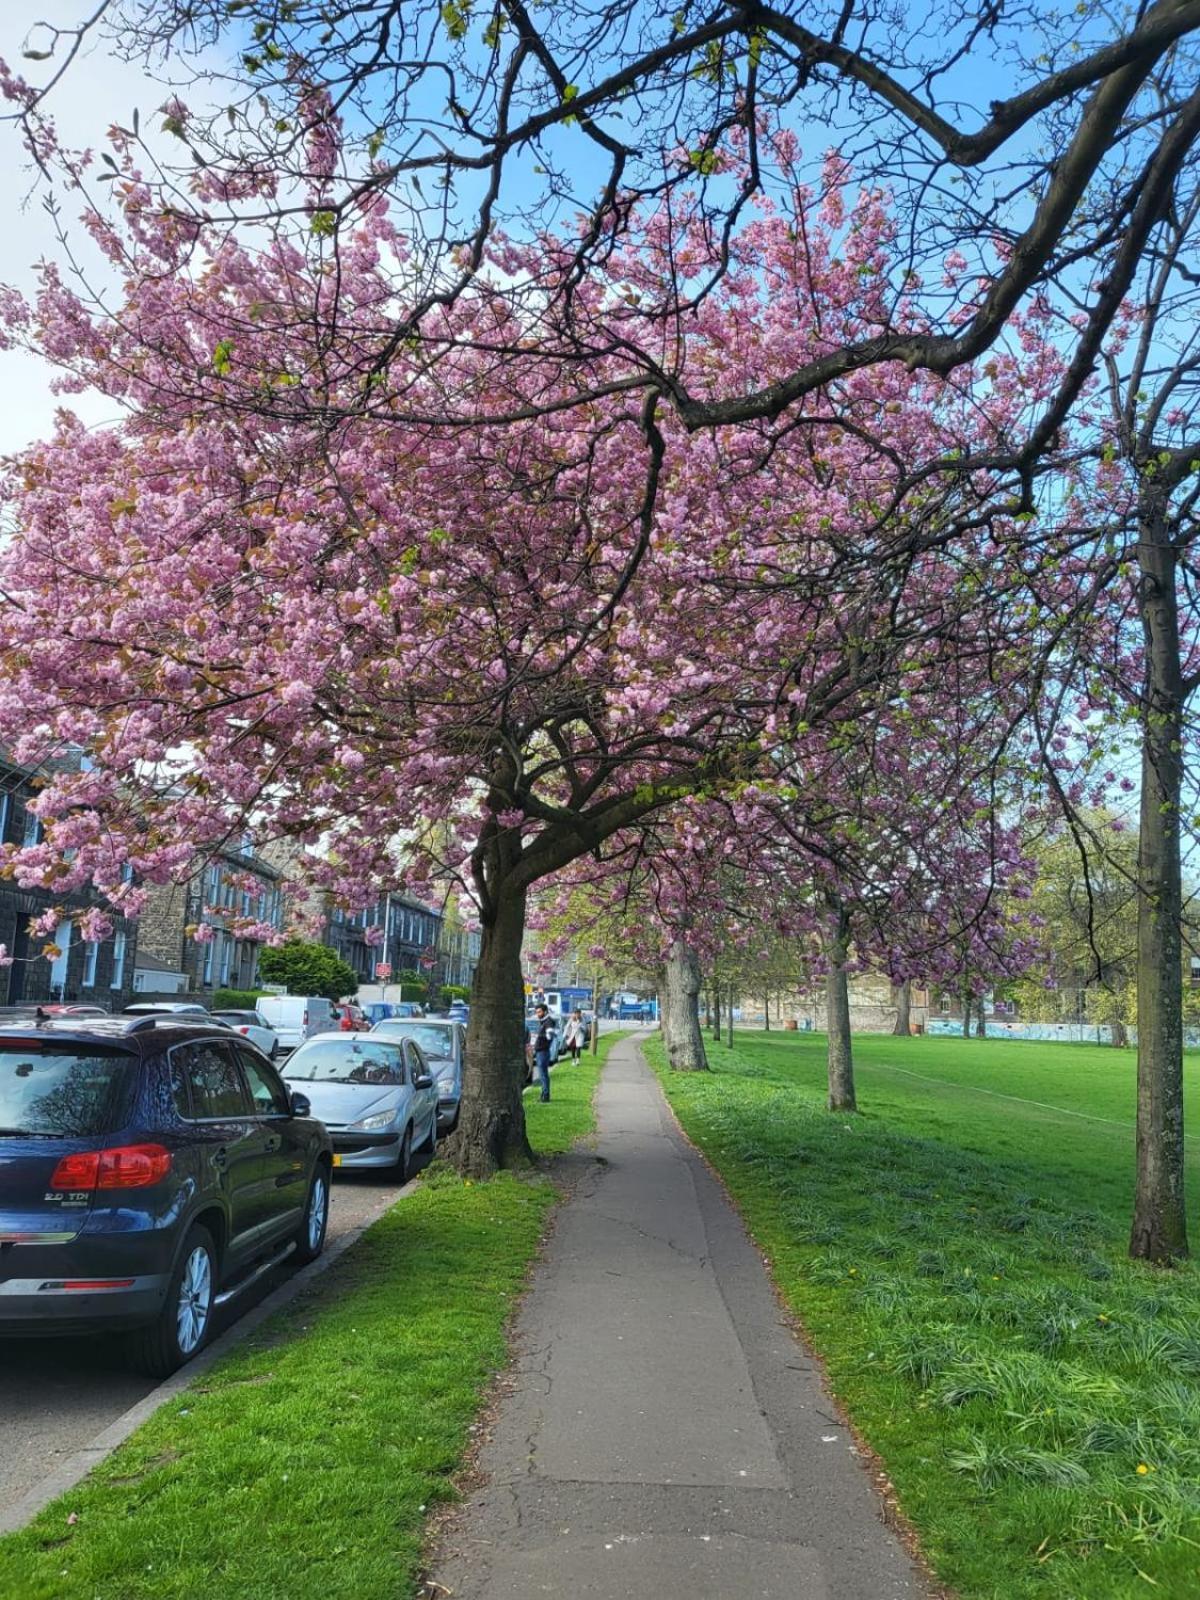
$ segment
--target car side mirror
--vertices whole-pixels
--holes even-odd
[[[426,1073],[415,1076],[413,1082],[414,1088],[420,1089],[424,1089],[432,1087],[434,1082],[432,1075]]]
[[[309,1117],[311,1113],[311,1102],[307,1096],[299,1092],[293,1092],[290,1099],[291,1113],[294,1117]]]

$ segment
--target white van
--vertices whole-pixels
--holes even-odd
[[[276,1032],[280,1051],[292,1051],[314,1034],[336,1029],[339,1021],[333,1003],[323,997],[283,995],[263,995],[256,1000],[255,1008],[266,1023]]]

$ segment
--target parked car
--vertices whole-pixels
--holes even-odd
[[[225,1009],[211,1013],[213,1020],[227,1025],[240,1035],[247,1038],[273,1061],[279,1050],[278,1034],[263,1019],[256,1010],[236,1009]]]
[[[83,1017],[106,1017],[111,1014],[104,1006],[90,1003],[44,1003],[36,1008],[47,1016],[54,1017],[58,1016]]]
[[[332,1002],[322,996],[266,995],[257,1000],[256,1010],[265,1023],[276,1032],[280,1051],[294,1050],[313,1035],[334,1029],[339,1025]]]
[[[151,1375],[164,1376],[198,1353],[208,1336],[213,1312],[286,1257],[304,1263],[321,1254],[328,1215],[332,1144],[301,1093],[291,1094],[269,1061],[248,1041],[187,1014],[106,1019],[65,1019],[0,1028],[0,1334],[21,1336],[118,1330],[125,1335],[134,1363]]]
[[[340,1002],[334,1004],[334,1011],[339,1020],[339,1024],[341,1031],[369,1031],[372,1024],[361,1007],[351,1002]]]
[[[393,1168],[400,1183],[408,1179],[412,1152],[436,1150],[438,1094],[434,1076],[418,1044],[412,1039],[388,1039],[378,1035],[337,1032],[313,1036],[290,1057],[282,1070],[291,1087],[301,1089],[332,1136],[335,1168]]]
[[[178,1014],[195,1015],[204,1018],[210,1016],[207,1008],[197,1003],[154,1001],[156,1002],[138,1002],[124,1008],[122,1015],[132,1016],[145,1015],[174,1015]]]
[[[435,1079],[438,1093],[438,1133],[451,1131],[457,1124],[461,1101],[466,1034],[464,1026],[456,1020],[435,1018],[411,1019],[394,1018],[381,1021],[371,1030],[372,1035],[390,1039],[410,1038],[416,1041],[428,1063]]]
[[[469,1008],[468,1003],[460,999],[454,999],[449,1005],[447,1014],[451,1019],[459,1021],[465,1025],[469,1019]]]

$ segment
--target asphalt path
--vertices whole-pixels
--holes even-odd
[[[0,1340],[0,1515],[69,1456],[86,1445],[155,1387],[158,1381],[129,1371],[116,1339],[88,1338]],[[338,1172],[333,1185],[328,1238],[332,1241],[364,1220],[393,1182],[381,1174]],[[291,1269],[285,1263],[220,1312],[214,1323],[213,1338],[223,1332],[288,1278]],[[425,1163],[414,1157],[414,1172]]]

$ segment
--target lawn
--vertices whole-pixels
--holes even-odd
[[[474,1186],[435,1166],[423,1187],[396,1206],[302,1296],[146,1424],[80,1486],[49,1506],[28,1529],[0,1540],[0,1594],[7,1600],[295,1600],[395,1600],[414,1591],[427,1508],[449,1498],[482,1396],[506,1358],[506,1328],[557,1192],[545,1178],[505,1176]],[[556,1068],[549,1105],[525,1098],[531,1141],[544,1155],[560,1152],[592,1127],[591,1101],[600,1068],[589,1056],[581,1067]],[[600,1062],[619,1036],[602,1039]]]
[[[1135,1266],[1124,1260],[1132,1178],[1133,1054],[1095,1047],[862,1036],[854,1041],[862,1116],[832,1116],[823,1109],[824,1039],[818,1035],[741,1033],[733,1050],[711,1045],[712,1075],[668,1075],[657,1043],[648,1049],[683,1125],[722,1173],[860,1431],[884,1459],[936,1573],[967,1600],[1118,1600],[1137,1595],[1193,1600],[1200,1591],[1200,1273],[1191,1265],[1169,1273]],[[1200,1246],[1200,1143],[1189,1141],[1194,1233]],[[1189,1057],[1190,1098],[1200,1110],[1200,1063]]]

